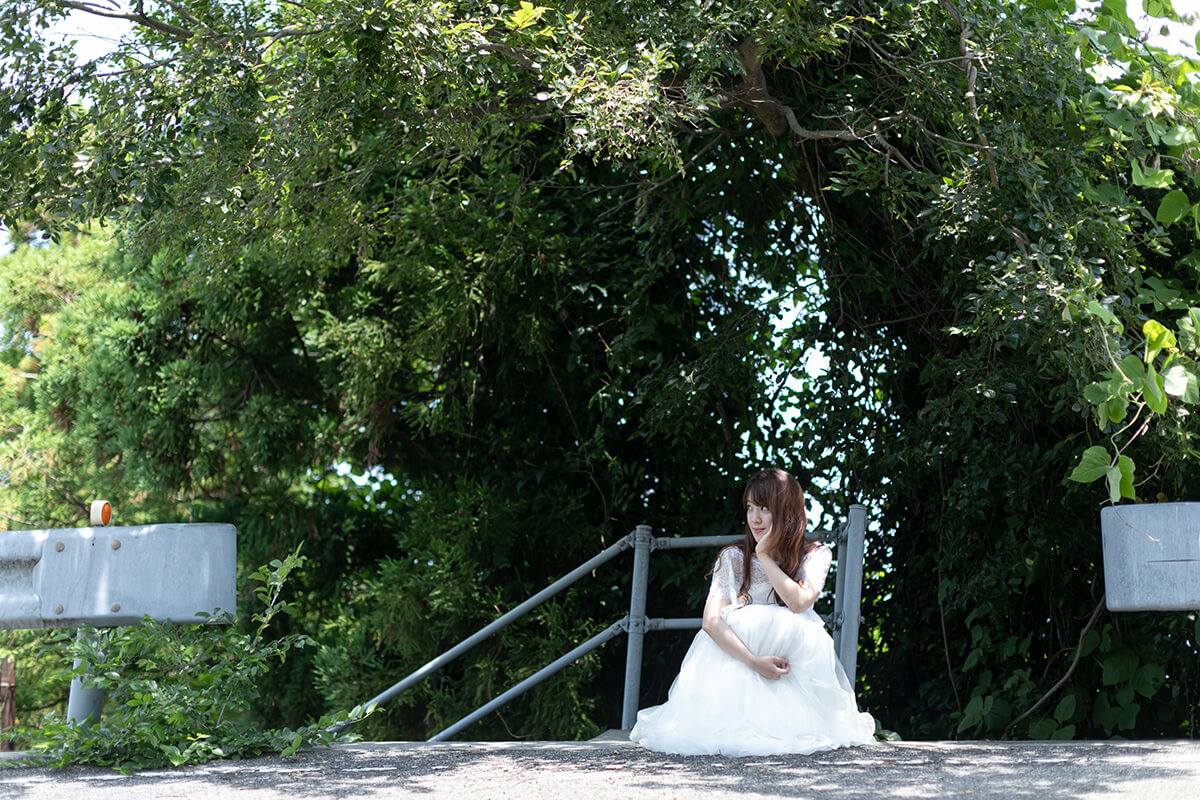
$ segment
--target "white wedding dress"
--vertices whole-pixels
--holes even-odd
[[[776,681],[768,680],[726,653],[703,630],[697,634],[663,705],[640,710],[629,739],[649,749],[665,753],[744,755],[801,754],[874,742],[875,723],[871,715],[858,711],[853,690],[835,653],[833,642],[818,614],[811,608],[799,614],[775,603],[771,585],[757,558],[751,556],[750,604],[741,604],[737,598],[743,567],[742,551],[734,546],[721,552],[715,567],[710,592],[730,601],[722,610],[723,618],[754,654],[786,657],[790,671]],[[831,562],[830,548],[821,544],[806,556],[800,568],[802,580],[822,587]]]

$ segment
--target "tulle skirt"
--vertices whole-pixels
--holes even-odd
[[[871,716],[858,710],[853,691],[834,652],[833,642],[817,614],[811,610],[798,614],[778,605],[752,604],[729,612],[725,620],[753,653],[786,657],[790,671],[777,681],[768,680],[724,652],[704,631],[698,633],[684,658],[665,704],[639,711],[630,739],[649,749],[665,753],[744,755],[801,754],[874,742],[875,723]]]

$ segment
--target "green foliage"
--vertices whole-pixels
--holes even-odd
[[[274,752],[290,755],[300,747],[334,742],[334,724],[363,717],[362,709],[329,715],[297,729],[261,730],[245,715],[261,689],[261,678],[293,649],[312,645],[304,636],[295,634],[268,641],[263,635],[275,617],[293,610],[282,598],[285,580],[305,560],[296,553],[261,568],[252,578],[261,584],[254,590],[261,607],[251,616],[259,626],[249,635],[229,626],[231,620],[214,618],[209,625],[179,627],[147,618],[142,625],[100,630],[83,629],[77,637],[59,635],[46,655],[78,663],[73,672],[85,688],[104,689],[107,707],[99,724],[75,724],[51,712],[39,728],[19,733],[32,741],[31,750],[43,752],[54,766],[88,764],[130,769],[195,763]]]
[[[451,491],[414,501],[409,524],[396,535],[399,553],[360,578],[316,634],[323,645],[315,661],[316,686],[332,705],[363,700],[386,688],[385,678],[409,673],[525,598],[515,591],[506,598],[501,576],[535,570],[537,546],[549,531],[572,524],[580,509],[569,504],[543,516],[548,530],[519,533],[519,510],[512,504],[496,497],[486,487],[460,479]],[[397,698],[368,723],[364,732],[384,736],[388,730],[440,730],[604,628],[582,613],[579,592],[571,591],[531,612],[530,617],[479,647],[466,663],[452,665]],[[592,720],[596,705],[588,690],[600,667],[600,656],[590,654],[500,713],[500,720],[472,729],[472,738],[504,737],[518,731],[533,730],[553,739],[591,738],[600,731]],[[520,535],[523,541],[504,548],[500,539]]]
[[[130,517],[234,520],[246,564],[305,545],[313,560],[295,587],[296,617],[271,623],[274,634],[303,633],[319,642],[269,674],[255,712],[288,723],[371,695],[642,521],[664,532],[727,533],[737,513],[725,503],[751,468],[775,461],[801,472],[828,513],[859,499],[872,504],[861,687],[864,704],[905,737],[1195,734],[1196,634],[1183,615],[1105,617],[1092,481],[1104,480],[1109,500],[1193,497],[1196,483],[1198,205],[1196,59],[1170,55],[1141,43],[1122,3],[1107,2],[1078,19],[1069,2],[738,3],[574,2],[561,6],[435,2],[287,4],[147,3],[163,27],[138,27],[104,64],[76,68],[69,52],[33,36],[54,4],[19,0],[0,13],[0,55],[11,63],[0,120],[0,196],[9,229],[34,219],[62,248],[20,247],[2,266],[15,277],[1,294],[4,512],[23,524],[70,523],[100,493]],[[621,616],[621,580],[601,574],[367,722],[371,735],[423,738],[499,685]],[[620,653],[599,652],[473,731],[472,736],[580,736],[618,721]],[[655,559],[656,615],[694,616],[707,564],[673,555]],[[686,640],[666,638],[649,656],[644,703],[662,697]],[[68,234],[100,219],[117,228],[111,244]],[[365,477],[364,486],[333,474],[337,464]]]

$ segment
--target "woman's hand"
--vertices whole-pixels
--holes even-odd
[[[747,662],[749,666],[766,679],[771,680],[778,680],[789,672],[790,667],[786,658],[775,656],[755,656]]]
[[[756,542],[755,550],[755,554],[760,556],[760,560],[767,558],[773,559],[770,554],[775,529],[771,528]]]
[[[819,595],[819,588],[813,585],[793,578],[784,573],[773,556],[767,550],[769,534],[757,542],[756,551],[759,561],[776,594],[790,610],[799,614],[811,607]]]

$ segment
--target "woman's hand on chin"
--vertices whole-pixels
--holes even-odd
[[[772,531],[768,531],[757,541],[755,549],[755,554],[761,558],[771,558],[770,552],[773,533]]]

